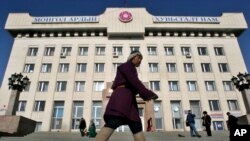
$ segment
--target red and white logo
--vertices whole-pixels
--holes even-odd
[[[127,11],[124,11],[120,13],[119,16],[119,20],[122,22],[126,23],[132,21],[133,18],[131,13]]]

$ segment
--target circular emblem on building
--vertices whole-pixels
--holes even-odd
[[[120,21],[125,23],[130,22],[133,18],[131,13],[127,11],[124,11],[119,14],[119,19]]]

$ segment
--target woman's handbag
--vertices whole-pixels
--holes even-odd
[[[188,121],[186,119],[186,126],[190,126]]]

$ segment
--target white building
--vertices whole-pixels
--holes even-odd
[[[235,89],[231,81],[232,76],[247,71],[237,39],[247,27],[243,13],[224,13],[219,17],[173,16],[155,16],[147,12],[145,8],[107,8],[103,14],[95,16],[32,17],[27,13],[11,13],[8,17],[5,28],[14,37],[14,42],[2,84],[0,99],[1,115],[5,115],[5,109],[11,92],[8,88],[8,78],[14,73],[21,73],[30,79],[30,85],[21,93],[17,115],[21,115],[37,121],[37,130],[42,131],[72,131],[78,129],[78,122],[81,117],[85,118],[88,124],[89,119],[94,119],[98,129],[103,123],[102,114],[105,109],[104,93],[111,93],[109,89],[116,73],[116,67],[126,60],[131,50],[138,49],[143,53],[143,60],[138,72],[139,78],[160,96],[154,105],[155,121],[156,129],[168,131],[190,129],[184,126],[187,112],[190,108],[196,114],[197,128],[202,130],[201,121],[202,111],[206,110],[212,117],[212,130],[226,130],[227,111],[237,116],[245,115],[246,111],[241,94]],[[143,103],[139,111],[145,123]],[[124,131],[128,127],[121,127],[119,131]]]

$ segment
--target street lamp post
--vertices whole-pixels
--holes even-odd
[[[244,74],[239,72],[239,73],[236,78],[234,75],[231,80],[238,90],[241,92],[242,96],[246,109],[247,114],[240,117],[239,116],[239,121],[240,121],[245,124],[250,124],[250,74],[246,73]]]
[[[232,79],[231,79],[234,84],[239,91],[244,91],[242,90],[249,89],[250,87],[250,74],[245,73],[245,74],[238,72],[240,73],[236,76],[238,77],[233,76]]]
[[[23,76],[20,72],[19,74],[15,73],[14,74],[13,73],[9,79],[8,78],[9,82],[8,85],[9,85],[9,89],[11,89],[11,94],[8,105],[6,112],[6,115],[16,115],[16,111],[18,107],[18,102],[20,95],[20,94],[25,88],[28,84],[29,82],[29,78],[27,76],[23,77]]]

